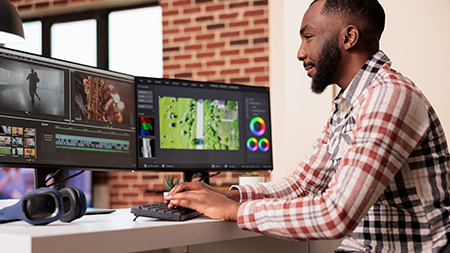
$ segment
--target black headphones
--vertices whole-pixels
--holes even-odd
[[[64,222],[70,222],[81,217],[85,214],[87,207],[85,195],[81,190],[73,187],[68,187],[60,190],[60,191],[50,188],[43,188],[32,191],[28,193],[19,200],[19,202],[11,206],[0,209],[0,221],[23,220],[33,225],[45,225],[59,219]]]

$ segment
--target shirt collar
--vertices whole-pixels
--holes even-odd
[[[351,104],[355,98],[357,98],[359,94],[369,86],[376,74],[382,66],[386,63],[391,64],[390,59],[385,55],[383,51],[380,50],[369,58],[361,69],[357,73],[349,85],[346,90],[341,90],[334,102],[336,104],[340,103],[341,100],[344,99]]]

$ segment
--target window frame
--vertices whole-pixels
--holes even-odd
[[[109,28],[109,24],[108,17],[111,12],[159,6],[159,1],[151,2],[150,3],[129,5],[128,6],[104,8],[96,10],[91,10],[67,13],[37,18],[23,19],[23,22],[41,21],[42,25],[42,56],[51,57],[51,29],[52,25],[57,23],[72,22],[93,19],[97,22],[97,65],[96,67],[103,69],[109,69],[109,36],[108,32]]]

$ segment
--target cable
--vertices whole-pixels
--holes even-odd
[[[56,176],[60,171],[60,169],[57,169],[52,175],[45,180],[45,184],[47,184],[47,182],[48,182]]]
[[[210,178],[220,174],[222,172],[217,172],[217,173],[203,177],[198,181],[202,182],[206,182],[204,181]]]
[[[70,176],[64,178],[60,180],[54,182],[54,183],[47,185],[47,187],[50,187],[60,183],[64,182],[81,174],[85,172],[85,170],[82,170]],[[55,174],[51,177],[54,177],[59,171],[58,169],[58,171],[54,173]],[[47,179],[46,182],[48,181]]]

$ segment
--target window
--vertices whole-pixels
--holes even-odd
[[[128,73],[134,75],[139,76],[162,77],[163,72],[162,63],[162,11],[160,7],[151,7],[138,9],[113,12],[109,14],[109,69],[120,72]]]
[[[42,55],[112,70],[137,76],[162,77],[163,73],[162,48],[162,9],[154,3],[144,5],[73,13],[42,18],[37,20],[24,20],[25,43],[17,44],[6,44],[7,47]]]
[[[80,21],[68,22],[53,24],[51,28],[51,56],[54,58],[62,59],[87,65],[93,66],[97,66],[97,23],[95,19]]]
[[[27,22],[23,24],[25,38],[25,42],[16,44],[7,44],[5,45],[6,47],[14,49],[28,52],[36,54],[42,54],[42,23],[39,21],[35,21],[33,22]]]

